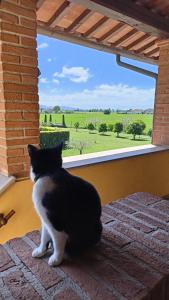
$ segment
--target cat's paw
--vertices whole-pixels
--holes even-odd
[[[44,251],[40,248],[42,247],[38,247],[34,249],[32,253],[32,257],[35,258],[39,258],[45,255],[46,251],[47,250]]]
[[[53,255],[51,255],[48,261],[48,264],[51,266],[56,266],[60,265],[63,259],[63,257],[55,255],[54,253]]]

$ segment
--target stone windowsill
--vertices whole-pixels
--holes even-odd
[[[135,147],[125,148],[113,150],[98,152],[88,154],[73,156],[63,158],[63,167],[67,169],[72,168],[80,167],[89,165],[101,163],[111,161],[128,158],[143,155],[149,154],[157,152],[169,150],[169,146],[159,146],[149,145],[145,145],[143,146],[139,146]],[[15,178],[14,176],[7,176],[0,174],[0,194],[6,190],[10,185],[14,183],[16,179]]]
[[[0,194],[4,192],[9,186],[15,182],[15,177],[13,176],[8,176],[10,177],[0,174]]]
[[[72,168],[84,166],[88,165],[101,163],[109,161],[117,160],[137,156],[149,154],[157,152],[169,150],[169,146],[155,146],[151,144],[147,145],[132,147],[105,151],[92,153],[88,154],[73,156],[71,156],[63,158],[63,167],[67,169]]]

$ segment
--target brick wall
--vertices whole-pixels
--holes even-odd
[[[36,14],[35,5],[36,1],[32,0],[2,0],[0,3],[0,12],[2,21],[0,25],[0,112],[0,172],[9,175],[14,175],[21,178],[28,175],[29,161],[27,151],[27,144],[31,143],[35,144],[39,143],[38,91],[37,84],[38,68],[37,70],[36,31]]]
[[[153,144],[161,145],[165,145],[169,144],[169,40],[167,40],[159,44],[160,48],[159,70],[158,74],[158,78],[156,90],[155,108],[154,115],[153,137]]]

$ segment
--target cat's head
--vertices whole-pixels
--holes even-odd
[[[28,145],[28,151],[30,158],[31,164],[30,173],[30,177],[33,182],[37,176],[41,176],[53,173],[53,172],[62,167],[62,153],[63,143],[62,143],[53,148],[41,149],[39,149],[32,145]]]

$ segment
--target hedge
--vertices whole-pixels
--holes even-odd
[[[51,148],[62,142],[64,143],[64,148],[66,148],[66,144],[69,142],[70,132],[68,131],[41,131],[40,134],[40,142],[41,148]]]

